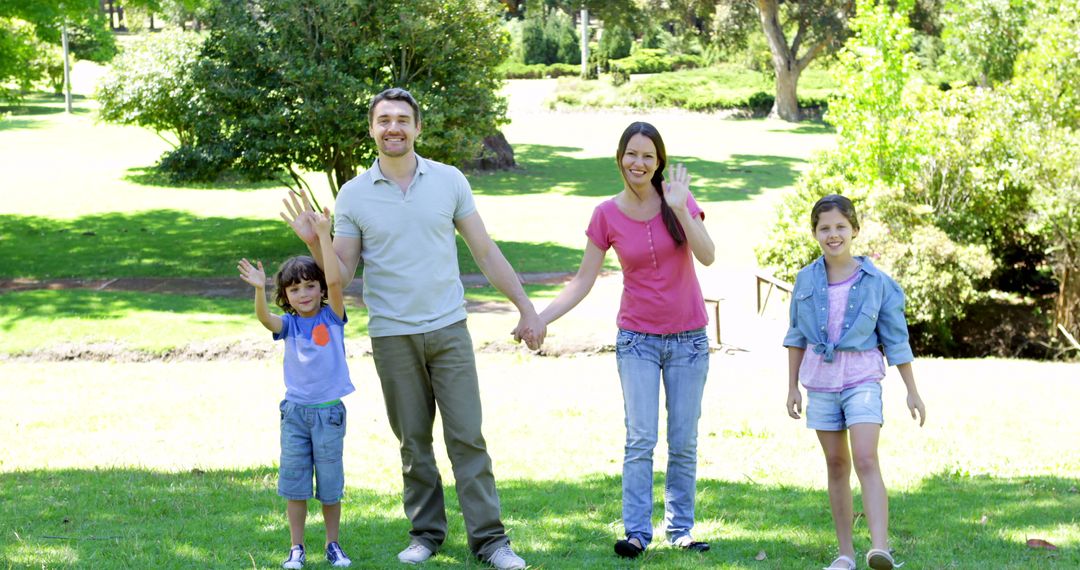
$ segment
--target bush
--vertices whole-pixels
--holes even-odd
[[[504,62],[494,71],[499,75],[507,79],[529,79],[552,78],[567,76],[576,76],[580,74],[580,65],[559,63],[547,65],[543,64],[535,64],[529,65],[510,62]]]
[[[110,72],[99,85],[96,96],[101,105],[100,118],[108,122],[137,125],[174,135],[179,146],[193,146],[196,142],[196,125],[199,114],[206,111],[201,105],[202,91],[197,85],[193,77],[204,37],[198,34],[179,32],[163,32],[144,36],[131,45],[115,60]]]
[[[542,10],[529,11],[526,14],[522,30],[522,49],[524,64],[552,64],[557,63],[580,64],[581,58],[579,39],[571,18],[560,11],[552,11],[544,15]]]
[[[658,73],[700,67],[704,66],[704,58],[698,55],[684,54],[674,56],[668,55],[666,51],[662,49],[641,48],[628,57],[610,60],[609,65],[611,70],[629,74]]]

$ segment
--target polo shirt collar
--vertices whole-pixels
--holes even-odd
[[[380,166],[378,157],[373,162],[373,163],[370,169],[372,174],[372,182],[385,181],[390,181],[382,172]],[[428,171],[427,160],[422,157],[418,154],[414,153],[417,161],[417,174],[423,174]]]

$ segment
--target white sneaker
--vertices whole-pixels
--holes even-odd
[[[492,566],[498,570],[524,570],[526,567],[526,562],[513,551],[509,545],[504,545],[496,550],[488,561]]]
[[[418,564],[427,561],[434,554],[431,550],[424,546],[419,544],[412,544],[396,556],[400,562],[407,564]]]

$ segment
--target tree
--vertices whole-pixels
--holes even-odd
[[[100,104],[100,118],[105,121],[123,124],[133,124],[152,129],[157,133],[171,133],[176,140],[167,141],[176,146],[190,146],[196,143],[197,116],[202,93],[196,84],[193,76],[204,37],[197,34],[177,32],[164,32],[143,36],[131,45],[115,60],[111,70],[100,85],[96,97]]]
[[[38,0],[31,2],[16,0],[0,0],[0,85],[11,82],[18,84],[24,90],[40,79],[56,73],[50,72],[60,61],[58,51],[47,46],[61,46],[61,26],[67,25],[71,41],[71,51],[83,59],[101,62],[109,60],[116,52],[114,40],[104,27],[104,16],[99,9],[98,0]]]
[[[807,1],[755,0],[760,20],[770,48],[776,81],[776,96],[770,116],[797,123],[801,118],[797,95],[797,84],[801,73],[814,59],[839,47],[843,42],[846,32],[846,21],[853,10],[853,2],[849,0],[813,0]],[[785,31],[793,28],[795,33],[789,45]]]
[[[226,0],[216,14],[196,71],[196,79],[205,91],[200,120],[203,128],[195,145],[227,145],[239,159],[239,167],[268,176],[287,171],[291,187],[307,186],[300,174],[302,170],[324,172],[333,194],[376,156],[375,144],[367,137],[367,101],[386,87],[408,88],[422,104],[422,132],[417,149],[427,157],[459,165],[476,153],[484,136],[494,133],[505,116],[505,102],[496,95],[502,81],[493,69],[507,58],[508,44],[494,4],[473,0],[266,0],[256,3]]]
[[[967,79],[975,79],[979,85],[985,87],[1006,81],[1012,77],[1014,64],[1017,57],[1025,48],[1023,34],[1027,16],[1031,8],[1029,0],[954,0],[946,4],[943,16],[945,27],[942,35],[947,55],[952,67],[965,74]]]

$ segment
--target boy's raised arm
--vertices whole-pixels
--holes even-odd
[[[265,288],[266,278],[261,261],[257,261],[257,265],[252,265],[246,258],[239,261],[238,266],[242,279],[254,287],[255,291],[254,303],[256,316],[266,329],[274,333],[281,332],[283,325],[282,319],[276,315],[270,313],[267,305]]]

